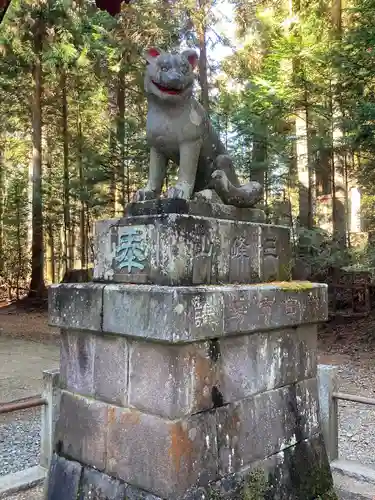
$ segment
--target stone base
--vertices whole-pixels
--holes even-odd
[[[49,291],[50,326],[85,330],[143,338],[148,340],[172,343],[188,343],[203,340],[227,337],[249,333],[324,321],[327,317],[327,285],[307,282],[273,283],[272,284],[219,286],[173,287],[151,285],[93,284],[70,284],[50,285]]]
[[[228,220],[261,223],[266,223],[266,219],[264,211],[256,208],[238,208],[220,203],[212,203],[207,201],[203,201],[171,199],[161,199],[135,203],[129,203],[126,208],[126,216],[131,217],[148,215],[181,214],[200,217],[205,217],[217,219],[224,219]]]
[[[278,284],[183,287],[162,287],[154,285],[84,284],[50,286],[50,323],[62,329],[60,372],[61,393],[60,412],[55,434],[55,450],[57,454],[51,468],[48,500],[141,499],[191,500],[228,498],[246,500],[314,500],[331,488],[331,477],[318,420],[317,368],[316,364],[317,322],[327,318],[327,286],[292,282]],[[71,483],[64,497],[59,496],[64,478]]]
[[[95,254],[94,281],[166,285],[193,285],[198,284],[253,283],[288,280],[290,276],[290,241],[289,228],[247,221],[255,209],[250,209],[250,214],[246,215],[246,210],[238,220],[231,220],[237,213],[234,207],[189,202],[177,203],[184,200],[165,201],[129,205],[127,218],[98,221],[95,225]]]
[[[263,488],[260,496],[243,496],[244,500],[259,499],[314,500],[331,486],[329,467],[320,434],[316,372],[317,322],[327,317],[327,287],[322,285],[290,283],[275,285],[189,287],[165,287],[138,285],[58,285],[50,288],[50,322],[62,328],[60,378],[62,391],[59,420],[56,427],[55,450],[58,455],[79,462],[75,465],[56,458],[51,470],[49,500],[59,500],[59,477],[72,476],[81,492],[90,490],[86,474],[113,493],[79,498],[194,499],[240,498],[238,492],[251,488]],[[261,482],[256,468],[267,472]],[[92,467],[102,472],[89,472]],[[80,463],[86,471],[83,476]]]
[[[227,499],[240,500],[337,500],[333,487],[328,461],[321,436],[317,435],[311,439],[303,441],[261,461],[255,462],[240,472],[228,475],[203,487],[193,488],[189,491],[181,495],[174,495],[167,498],[186,500],[223,500]],[[47,490],[47,500],[161,500],[167,497],[157,496],[89,467],[55,454],[52,459]]]

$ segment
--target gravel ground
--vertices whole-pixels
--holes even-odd
[[[339,457],[351,460],[356,460],[366,464],[375,464],[375,406],[361,404],[343,401],[339,402]],[[373,362],[371,359],[364,362],[349,361],[339,367],[339,389],[347,393],[375,398],[375,357]]]
[[[0,420],[0,476],[18,471],[38,464],[39,460],[40,436],[40,410],[33,410],[19,414],[11,420],[7,417]]]
[[[0,308],[0,401],[11,401],[40,393],[42,389],[42,370],[56,368],[59,363],[59,348],[57,343],[53,341],[53,333],[49,331],[46,314],[26,313],[22,311],[12,311],[8,312],[8,308]],[[0,416],[0,476],[6,474],[18,471],[37,464],[39,459],[40,435],[40,408]]]
[[[33,488],[29,490],[13,494],[4,498],[4,500],[42,500],[43,498],[43,488],[44,487],[40,486],[39,487]]]

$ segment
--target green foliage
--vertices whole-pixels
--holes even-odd
[[[266,492],[268,487],[267,483],[267,479],[264,471],[260,469],[251,472],[246,479],[243,489],[243,500],[264,500]]]
[[[182,41],[191,46],[200,46],[199,34],[205,30],[207,48],[211,49],[219,42],[228,46],[232,42],[214,26],[219,19],[217,8],[223,8],[219,0],[163,2],[159,0],[139,0],[123,7],[123,14],[116,19],[96,9],[92,3],[69,0],[14,0],[0,33],[0,149],[5,152],[5,189],[17,207],[18,197],[24,201],[25,187],[17,187],[12,176],[15,170],[27,179],[32,150],[33,66],[40,59],[42,66],[42,132],[44,247],[58,265],[48,271],[50,281],[60,279],[67,266],[86,265],[91,258],[92,223],[95,219],[121,215],[133,193],[144,180],[147,171],[148,153],[145,141],[146,106],[142,90],[143,61],[141,55],[146,46],[177,47]],[[308,203],[313,204],[315,194],[333,194],[338,156],[344,165],[344,183],[357,178],[362,189],[367,228],[375,228],[374,210],[375,188],[375,81],[373,77],[375,29],[371,23],[375,0],[353,0],[348,9],[341,13],[342,24],[333,22],[330,6],[325,2],[314,0],[306,6],[297,2],[267,1],[257,3],[233,1],[235,26],[241,46],[217,68],[209,58],[212,119],[229,150],[244,181],[251,177],[263,181],[265,188],[265,206],[268,222],[292,225],[296,259],[311,266],[313,274],[323,269],[323,276],[333,267],[374,260],[370,251],[360,253],[343,248],[343,238],[326,234],[301,218],[301,169],[296,152],[299,140],[306,144],[307,170],[315,180]],[[16,222],[3,212],[0,216],[0,231],[10,235],[7,251],[17,249]],[[296,128],[296,116],[307,122],[302,138]],[[26,202],[22,207],[22,224],[27,224],[30,206]],[[67,232],[75,254],[69,257]],[[67,119],[63,124],[63,100]]]
[[[7,172],[7,182],[4,191],[4,201],[3,222],[4,226],[3,241],[3,253],[2,258],[4,263],[0,279],[1,283],[6,286],[19,296],[20,288],[27,289],[27,279],[29,271],[28,257],[28,213],[27,190],[27,171],[20,165],[11,172]]]
[[[28,275],[30,238],[28,231],[31,207],[27,201],[28,167],[31,161],[32,145],[31,139],[32,127],[33,85],[32,72],[37,56],[41,59],[43,86],[41,109],[43,122],[42,133],[44,246],[47,254],[46,272],[49,281],[60,280],[67,267],[86,266],[92,258],[91,245],[93,220],[122,214],[124,205],[131,199],[133,193],[143,182],[147,171],[148,153],[144,139],[146,110],[142,87],[143,60],[141,54],[149,43],[168,47],[176,37],[177,24],[172,17],[166,16],[162,5],[157,1],[140,0],[125,8],[124,14],[116,19],[97,9],[89,2],[75,2],[71,0],[41,1],[20,0],[14,2],[0,33],[0,114],[0,150],[5,159],[5,173],[0,180],[0,189],[6,193],[5,210],[0,210],[0,231],[6,244],[4,252],[5,267],[0,270],[0,279],[9,283]],[[22,251],[22,269],[18,262],[20,258],[18,250]],[[66,123],[63,122],[63,109],[65,105]],[[70,253],[69,244],[75,249]],[[70,242],[65,241],[68,234]]]
[[[352,263],[355,252],[343,246],[341,242],[332,237],[332,235],[319,228],[314,228],[310,230],[302,228],[299,233],[299,238],[294,244],[294,248],[295,258],[299,260],[303,267],[310,270],[310,276],[312,280],[322,281],[326,281],[333,268],[337,268],[346,266]]]
[[[231,132],[231,145],[239,167],[246,177],[252,176],[258,180],[259,175],[265,176],[266,198],[279,194],[281,190],[295,185],[296,137],[294,117],[304,109],[308,112],[311,122],[319,120],[325,124],[329,111],[329,102],[331,94],[330,81],[333,66],[329,62],[329,41],[328,14],[319,2],[310,2],[308,9],[291,12],[288,2],[262,3],[256,8],[251,4],[236,3],[237,19],[243,39],[243,48],[225,61],[223,68],[227,76],[222,86],[227,88],[218,102],[218,113],[226,116],[230,108],[229,128]],[[316,158],[326,140],[325,128],[314,126],[314,136],[308,137],[312,160]],[[233,80],[238,88],[233,90]]]

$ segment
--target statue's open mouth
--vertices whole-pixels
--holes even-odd
[[[174,95],[177,94],[181,93],[184,90],[182,89],[175,89],[167,88],[157,83],[153,80],[152,79],[152,83],[162,92]]]

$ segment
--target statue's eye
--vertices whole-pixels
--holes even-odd
[[[162,66],[161,69],[161,71],[166,72],[170,69],[169,68],[168,66]]]

